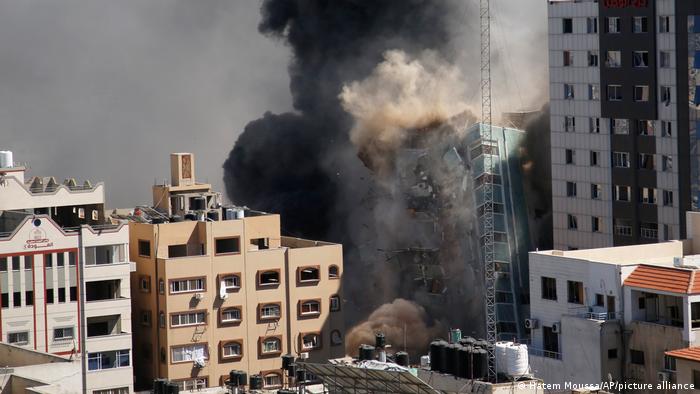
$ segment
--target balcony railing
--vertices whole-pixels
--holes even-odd
[[[640,228],[640,236],[643,238],[654,239],[658,239],[658,231],[657,229],[645,228]]]
[[[549,358],[559,360],[563,359],[561,353],[540,349],[533,348],[529,346],[528,347],[528,353],[533,356],[540,357]]]
[[[582,306],[584,307],[569,308],[569,315],[570,315],[586,319],[606,321],[611,320],[619,320],[623,318],[622,312],[595,312],[592,307]]]

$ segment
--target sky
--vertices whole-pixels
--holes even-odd
[[[260,0],[0,0],[0,150],[13,150],[16,162],[29,164],[31,175],[56,177],[60,181],[68,177],[106,182],[108,207],[125,207],[151,203],[151,185],[169,178],[169,153],[185,151],[195,153],[197,177],[223,191],[221,166],[245,125],[268,111],[279,113],[292,109],[287,68],[290,52],[283,44],[258,33]],[[499,54],[494,61],[494,107],[496,111],[539,107],[547,96],[546,2],[542,0],[492,0],[494,48]],[[468,78],[478,86],[478,37],[465,37],[465,52],[460,64]],[[526,77],[519,75],[524,69],[533,70]]]

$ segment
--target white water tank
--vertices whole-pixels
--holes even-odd
[[[0,168],[9,168],[13,167],[13,155],[12,151],[0,151]]]
[[[506,359],[505,372],[507,376],[516,377],[523,376],[529,372],[529,363],[527,345],[521,344],[511,344],[506,347]]]
[[[236,208],[236,212],[235,210],[236,215],[236,219],[243,219],[245,215],[244,213],[244,209],[242,208]]]
[[[513,344],[513,342],[507,341],[501,341],[496,343],[495,351],[496,365],[496,369],[497,373],[506,373],[506,364],[507,350],[506,352],[507,347]]]

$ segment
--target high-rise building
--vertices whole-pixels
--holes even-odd
[[[654,242],[685,237],[685,211],[697,209],[700,190],[700,159],[698,155],[698,105],[700,101],[700,4],[679,0],[559,0],[549,0],[549,41],[554,248],[571,249]]]
[[[136,272],[132,274],[136,381],[137,387],[148,388],[157,377],[177,382],[185,390],[222,386],[232,370],[242,370],[250,375],[261,374],[265,388],[280,388],[287,378],[282,368],[282,355],[288,354],[311,361],[319,362],[344,355],[344,321],[341,308],[342,245],[281,236],[280,215],[251,211],[246,208],[222,206],[222,195],[211,190],[211,185],[196,182],[193,155],[188,153],[171,154],[171,183],[153,187],[154,207],[137,207],[130,216],[131,256],[136,263]]]
[[[133,374],[131,364],[131,341],[130,264],[127,253],[129,248],[128,226],[106,224],[104,216],[104,184],[79,183],[72,179],[59,183],[53,178],[32,177],[25,179],[25,167],[15,165],[9,152],[0,152],[0,336],[3,342],[26,348],[82,360],[87,393],[133,393]]]

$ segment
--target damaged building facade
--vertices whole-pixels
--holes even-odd
[[[495,249],[497,277],[497,314],[498,332],[501,339],[523,338],[523,322],[528,313],[527,306],[528,283],[527,252],[533,242],[528,238],[527,205],[524,194],[518,148],[524,132],[511,128],[492,127],[493,141],[481,140],[483,124],[457,126],[454,121],[430,130],[413,130],[395,159],[397,180],[393,195],[404,203],[408,219],[405,227],[412,229],[410,236],[395,240],[394,248],[389,255],[389,261],[398,264],[402,276],[400,296],[412,299],[425,307],[431,315],[446,317],[446,323],[463,328],[468,334],[483,335],[484,309],[483,296],[485,292],[481,237],[483,233],[483,183],[492,178],[494,185]],[[494,174],[484,172],[484,155],[494,155]]]

